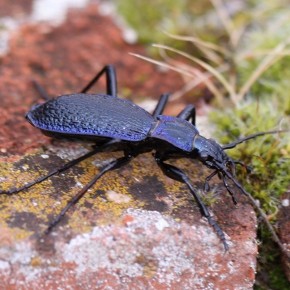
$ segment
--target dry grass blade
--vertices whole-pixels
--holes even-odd
[[[242,100],[244,96],[249,90],[251,87],[264,72],[271,66],[284,56],[283,53],[287,45],[289,44],[290,38],[286,40],[286,41],[279,44],[260,62],[260,64],[241,88],[238,93],[236,97],[236,102],[238,102]]]
[[[223,92],[218,88],[212,80],[212,74],[208,72],[201,71],[201,70],[183,63],[175,59],[170,57],[167,53],[167,51],[163,49],[159,49],[159,53],[162,58],[168,63],[169,63],[175,67],[188,67],[188,71],[192,71],[196,76],[196,77],[188,82],[178,91],[174,92],[171,96],[171,100],[177,100],[185,94],[199,85],[203,83],[209,90],[215,98],[218,104],[222,104],[224,96]],[[229,64],[222,64],[217,70],[220,72],[226,72],[229,68]]]
[[[273,49],[269,50],[270,49],[266,49],[264,50],[260,50],[252,51],[244,53],[240,53],[237,60],[240,61],[244,60],[249,59],[260,57],[271,54],[273,51]],[[282,50],[284,51],[278,52],[276,53],[277,57],[280,56],[278,57],[290,56],[290,50],[286,49]]]
[[[220,53],[226,55],[230,55],[230,52],[227,50],[213,43],[201,40],[200,38],[191,36],[185,36],[175,35],[167,32],[163,32],[170,37],[178,40],[187,41],[194,43],[209,49]]]
[[[195,75],[190,71],[170,65],[164,62],[152,59],[153,58],[146,57],[139,54],[133,53],[128,53],[131,55],[147,61],[165,68],[170,69],[177,72],[182,74],[186,76],[193,77],[195,77]]]
[[[164,62],[155,60],[151,58],[143,56],[138,54],[132,53],[129,54],[139,58],[155,64],[177,72],[183,74],[183,75],[192,77],[197,78],[196,81],[195,86],[199,85],[200,83],[204,83],[211,92],[216,98],[219,103],[221,103],[223,99],[223,95],[222,93],[215,85],[210,79],[213,76],[209,73],[205,74],[191,68],[189,70],[168,64]]]
[[[199,70],[195,70],[196,72],[197,77],[196,78],[191,80],[184,85],[181,89],[177,91],[172,94],[171,99],[172,101],[180,98],[188,92],[192,90],[201,84],[204,84],[208,88],[215,98],[218,104],[222,105],[224,98],[224,96],[221,91],[215,84],[212,80],[212,74],[208,72],[204,72]],[[169,61],[174,64],[175,67],[184,66],[184,64],[181,64],[177,61],[173,59]],[[225,65],[220,67],[219,70],[221,72],[228,71],[229,67],[226,63]]]
[[[213,67],[207,63],[201,60],[186,53],[168,46],[164,45],[155,44],[152,46],[159,48],[174,52],[177,54],[182,56],[196,63],[202,67],[204,69],[209,72],[221,82],[228,93],[233,102],[235,103],[235,96],[236,94],[233,87],[231,85],[218,70]]]
[[[227,11],[224,6],[223,2],[220,0],[211,0],[212,4],[216,10],[217,13],[229,37],[232,47],[236,47],[236,45],[238,42],[239,37],[236,37],[235,34],[235,30],[234,25]]]
[[[194,44],[205,56],[207,58],[211,61],[219,65],[223,63],[224,59],[218,54],[220,54],[224,56],[230,56],[230,52],[223,48],[219,46],[209,42],[204,41],[197,37],[189,36],[183,36],[175,35],[168,33],[165,32],[165,34],[174,39],[190,42]]]

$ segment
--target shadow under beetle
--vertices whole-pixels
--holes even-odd
[[[169,94],[162,94],[154,112],[150,114],[140,107],[128,100],[117,98],[117,82],[115,70],[112,65],[107,65],[98,73],[80,93],[60,96],[33,107],[26,115],[27,120],[46,135],[58,138],[89,140],[95,142],[93,150],[38,179],[19,188],[6,191],[0,191],[1,194],[11,195],[27,189],[36,184],[75,165],[85,159],[99,152],[120,150],[124,152],[124,156],[114,160],[103,167],[98,174],[75,195],[61,212],[49,225],[45,233],[49,233],[65,214],[96,182],[99,178],[107,172],[122,167],[138,155],[145,152],[154,151],[155,160],[164,173],[171,178],[186,184],[197,203],[202,214],[214,229],[222,242],[226,251],[229,247],[223,231],[210,214],[206,206],[183,170],[165,162],[169,159],[182,157],[200,160],[205,165],[214,171],[205,179],[205,191],[209,191],[209,182],[216,174],[220,177],[235,204],[237,203],[235,196],[228,182],[232,183],[244,194],[248,197],[265,220],[275,240],[283,251],[289,255],[262,211],[257,205],[253,198],[235,178],[235,168],[237,164],[243,165],[243,163],[232,159],[226,154],[225,150],[232,148],[241,143],[259,136],[281,132],[285,132],[287,130],[263,132],[254,134],[224,146],[221,146],[213,140],[201,136],[195,126],[195,108],[191,105],[186,106],[176,117],[161,115],[168,100]],[[104,73],[106,77],[106,94],[86,94],[91,87]],[[46,94],[39,85],[39,91],[43,98],[48,99]]]

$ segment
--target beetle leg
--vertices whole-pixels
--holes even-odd
[[[33,80],[32,79],[32,83],[42,99],[46,101],[50,100],[51,99],[45,90],[37,81]]]
[[[112,145],[113,145],[115,140],[112,140],[99,147],[96,147],[91,151],[75,159],[70,161],[62,166],[51,171],[46,175],[42,176],[31,182],[30,182],[19,188],[9,189],[11,190],[5,191],[0,191],[0,194],[12,195],[28,189],[36,184],[40,183],[52,176],[60,173],[74,166],[84,160],[92,156],[97,153],[102,151],[108,147]]]
[[[224,176],[222,176],[222,180],[224,185],[231,196],[232,200],[235,205],[237,205],[237,201],[235,197],[235,193],[233,192],[229,186],[229,185],[226,180],[226,177]]]
[[[205,192],[208,192],[210,189],[209,182],[217,173],[218,175],[218,171],[216,170],[214,171],[210,174],[210,175],[205,178],[204,189]]]
[[[238,164],[246,169],[247,173],[251,173],[252,171],[252,167],[247,165],[244,163],[238,160],[237,160],[232,161],[236,164]]]
[[[177,116],[178,118],[186,120],[190,120],[191,119],[192,124],[195,125],[196,115],[196,111],[194,106],[192,105],[187,105]],[[169,93],[165,93],[163,94],[162,94],[159,100],[157,105],[152,114],[152,115],[155,119],[157,116],[162,114],[166,105],[168,101],[169,95]]]
[[[189,121],[191,118],[191,122],[195,127],[196,121],[196,111],[194,106],[192,105],[187,105],[177,116],[178,118],[183,119]]]
[[[164,173],[166,175],[171,178],[186,184],[197,203],[201,213],[208,221],[209,224],[213,227],[224,246],[226,252],[229,248],[224,233],[220,227],[210,214],[206,206],[203,202],[191,183],[189,177],[180,169],[174,166],[164,162],[159,158],[158,157],[158,153],[156,158],[155,156],[156,161],[158,165]]]
[[[96,76],[79,92],[82,93],[86,93],[99,79],[105,72],[106,75],[106,83],[107,95],[111,95],[112,96],[117,97],[117,80],[115,68],[113,65],[107,65],[99,72],[98,72]]]
[[[125,155],[125,156],[112,161],[104,167],[102,169],[91,181],[87,184],[74,196],[71,199],[67,204],[62,210],[49,225],[45,232],[45,234],[49,234],[53,228],[57,225],[69,209],[78,202],[91,187],[102,177],[105,173],[118,168],[126,164],[135,156],[131,155]]]
[[[171,94],[167,93],[165,93],[161,95],[157,104],[152,114],[152,115],[155,119],[157,116],[162,114],[166,105],[168,101],[169,95]]]

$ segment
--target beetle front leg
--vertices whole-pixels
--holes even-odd
[[[208,192],[210,189],[209,181],[217,174],[218,174],[218,172],[216,169],[215,171],[210,174],[210,175],[205,178],[204,189],[205,192]]]
[[[206,206],[203,202],[201,198],[196,191],[190,181],[189,177],[180,169],[174,166],[164,162],[163,161],[160,157],[160,156],[157,151],[155,158],[155,159],[158,165],[164,173],[164,174],[173,179],[181,182],[185,184],[186,184],[197,203],[201,213],[208,221],[209,224],[213,227],[224,246],[226,252],[229,248],[224,233],[220,227],[210,214],[209,211]]]
[[[235,206],[238,203],[235,197],[235,194],[231,189],[229,185],[226,180],[226,177],[224,176],[222,176],[223,183],[225,187],[231,196],[232,200]]]

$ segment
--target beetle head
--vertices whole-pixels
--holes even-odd
[[[235,164],[233,160],[225,153],[223,149],[218,143],[211,139],[208,139],[202,136],[198,135],[194,138],[194,149],[193,153],[196,154],[198,159],[209,168],[224,172],[224,171],[228,171],[232,173],[234,173],[235,169]]]

